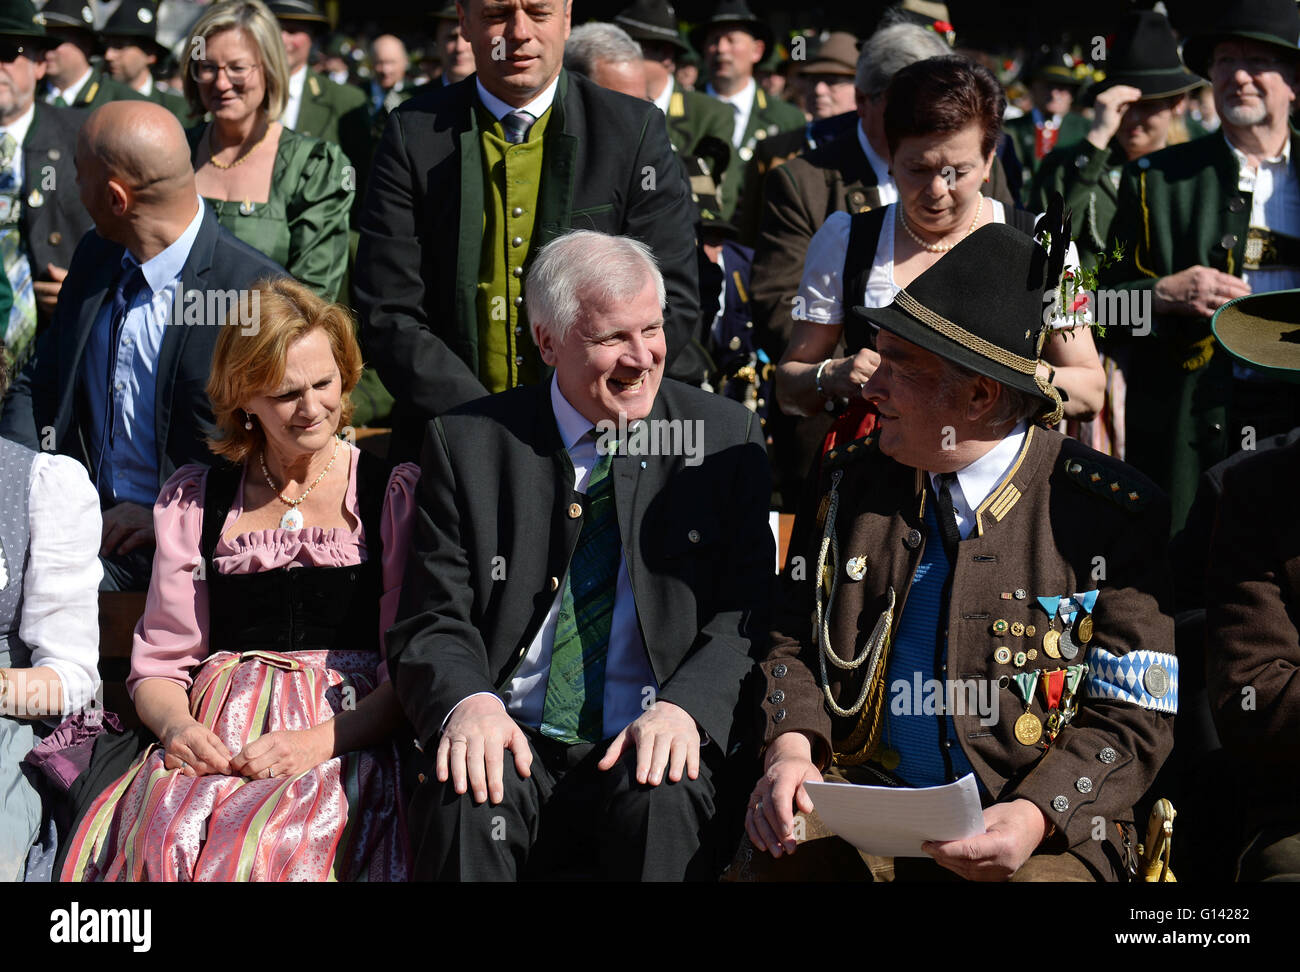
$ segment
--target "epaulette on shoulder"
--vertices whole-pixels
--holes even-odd
[[[829,450],[823,457],[823,471],[828,472],[843,467],[867,455],[877,452],[878,439],[874,432]]]
[[[1104,498],[1130,513],[1136,514],[1145,509],[1151,498],[1151,489],[1148,484],[1139,482],[1132,476],[1111,464],[1076,456],[1062,459],[1062,468],[1068,480],[1086,492]]]

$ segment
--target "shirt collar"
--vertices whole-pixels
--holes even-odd
[[[1020,421],[1011,432],[989,451],[957,472],[957,481],[967,505],[972,512],[977,509],[1005,477],[1019,455],[1028,427],[1026,422]],[[931,484],[937,492],[938,488],[936,473],[929,473]]]
[[[12,135],[19,146],[23,144],[34,117],[35,103],[33,102],[25,113],[8,126],[0,127],[0,132],[6,132]]]
[[[506,103],[487,90],[476,75],[476,87],[481,103],[497,121],[515,110],[526,112],[536,121],[551,107],[557,90],[559,74],[556,78],[531,101],[518,109]]]
[[[308,69],[307,65],[303,65],[298,71],[290,75],[288,86],[288,94],[290,98],[300,98],[304,88]]]
[[[1264,158],[1260,161],[1275,165],[1280,163],[1290,166],[1291,140],[1289,135],[1279,156],[1268,158]],[[1221,129],[1224,139],[1236,158],[1241,169],[1249,168],[1247,155],[1233,144],[1226,131]]]
[[[90,78],[93,72],[93,68],[88,68],[85,74],[77,81],[58,92],[70,107]]]
[[[673,79],[669,77],[666,82],[663,90],[660,95],[653,99],[653,102],[666,117],[670,109],[672,96],[675,88],[675,84]]]
[[[743,88],[733,96],[725,96],[717,92],[710,83],[707,87],[707,93],[716,99],[733,106],[744,112],[751,112],[756,95],[757,87],[755,80],[751,77]]]
[[[140,264],[144,278],[152,293],[156,294],[162,291],[168,284],[179,276],[187,260],[200,228],[205,211],[205,204],[200,196],[196,214],[181,235],[168,247],[144,263]],[[128,251],[123,257],[123,266],[129,267],[139,264],[138,260]]]
[[[558,388],[558,375],[553,375],[551,380],[550,397],[561,439],[567,450],[571,451],[593,427],[593,423],[580,414],[567,400]]]
[[[878,183],[882,183],[890,178],[889,164],[874,151],[867,138],[860,122],[855,126],[859,144],[866,156],[868,162],[875,174]]]

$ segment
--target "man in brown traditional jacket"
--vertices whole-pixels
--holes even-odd
[[[881,364],[862,392],[880,411],[874,434],[826,454],[819,484],[796,520],[770,654],[764,664],[765,772],[750,799],[745,825],[755,846],[778,858],[800,850],[776,869],[817,861],[842,876],[845,857],[865,876],[850,848],[839,839],[798,841],[821,828],[812,812],[804,781],[830,780],[909,786],[942,785],[974,773],[984,808],[985,833],[965,840],[926,843],[927,859],[868,860],[875,877],[938,877],[947,870],[972,880],[1113,880],[1127,873],[1136,843],[1132,812],[1171,749],[1177,694],[1169,568],[1164,551],[1168,501],[1151,482],[1131,468],[1033,422],[1059,420],[1059,397],[1037,371],[1045,280],[1059,279],[1060,263],[1012,226],[987,225],[971,235],[899,294],[889,308],[855,310],[878,326]]]

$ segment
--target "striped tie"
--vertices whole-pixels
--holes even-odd
[[[36,328],[36,307],[31,267],[22,246],[20,225],[19,227],[21,179],[13,164],[18,142],[9,132],[0,134],[0,197],[9,197],[6,217],[0,224],[0,256],[13,293],[13,305],[7,322],[0,322],[0,333],[11,358],[17,363],[25,357],[25,351],[34,336]]]
[[[546,736],[570,744],[599,741],[602,737],[605,671],[620,558],[620,543],[611,472],[612,450],[599,456],[589,481],[584,522],[565,580],[554,640],[540,731]]]
[[[528,113],[516,110],[505,115],[499,120],[507,140],[510,144],[519,144],[526,141],[528,132],[533,124],[534,119]]]

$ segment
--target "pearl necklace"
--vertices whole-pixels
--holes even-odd
[[[912,240],[928,252],[937,253],[948,252],[955,244],[927,243],[912,229],[904,213],[901,202],[897,209],[899,221]],[[981,196],[975,215],[962,238],[963,239],[971,234],[976,227],[984,207],[984,197]]]
[[[340,440],[336,439],[333,455],[323,471],[301,496],[294,500],[290,499],[283,494],[271,478],[265,462],[265,449],[261,452],[259,457],[263,473],[268,485],[276,494],[279,500],[291,507],[280,520],[280,528],[296,532],[303,527],[304,519],[297,507],[301,504],[330,471],[337,457]]]
[[[266,129],[261,137],[244,153],[228,164],[220,162],[215,158],[212,135],[214,130],[212,126],[209,127],[208,144],[210,156],[208,161],[215,167],[222,170],[229,170],[242,164],[266,139],[270,132],[271,124],[268,120]]]

